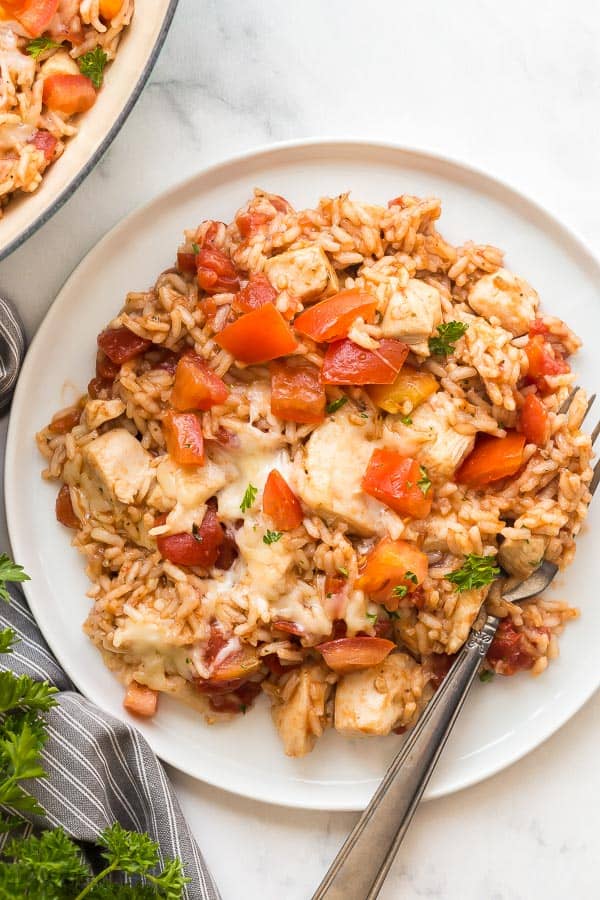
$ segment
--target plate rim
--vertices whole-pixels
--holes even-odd
[[[170,29],[179,0],[170,0],[159,32],[137,81],[118,115],[100,143],[92,154],[60,192],[38,216],[0,250],[0,263],[20,247],[58,212],[76,191],[103,157],[122,128],[136,104],[152,72]],[[66,280],[60,290],[65,286]]]
[[[298,151],[360,149],[375,153],[384,151],[425,160],[430,164],[441,164],[485,183],[508,198],[511,203],[517,202],[528,212],[541,216],[552,229],[568,239],[600,281],[600,257],[574,227],[566,223],[539,201],[507,181],[479,166],[433,149],[383,140],[366,140],[361,137],[313,137],[257,145],[222,159],[213,160],[188,177],[169,186],[132,211],[107,231],[82,258],[66,278],[43,318],[30,344],[16,387],[13,403],[20,405],[20,394],[26,382],[22,375],[27,372],[35,350],[61,310],[61,297],[66,294],[69,285],[91,254],[111,240],[116,232],[127,229],[132,220],[198,180],[225,173],[229,168],[260,161],[271,155],[279,156]],[[596,692],[600,684],[600,670],[597,682],[592,684],[569,704],[563,704],[561,712],[531,739],[524,739],[522,746],[503,759],[491,764],[486,770],[455,777],[449,785],[428,790],[423,799],[431,800],[452,794],[488,779],[511,766],[540,746],[569,721]],[[354,811],[363,807],[350,797],[342,801],[310,796],[292,801],[272,795],[267,797],[252,788],[252,784],[233,787],[216,774],[201,778],[192,768],[161,751],[159,759],[198,781],[207,783],[233,794],[282,807],[337,811]],[[18,447],[18,433],[15,418],[11,416],[8,423],[3,478],[7,526],[11,550],[18,542],[13,536],[18,534],[18,499],[16,485],[9,475]],[[78,679],[70,664],[66,665],[39,623],[36,613],[35,587],[31,581],[22,585],[32,613],[51,651],[74,684],[78,686]],[[108,710],[96,699],[81,691],[83,695],[110,714],[115,715],[114,710]],[[369,779],[374,791],[379,783],[379,778]],[[173,12],[179,0],[172,0]]]

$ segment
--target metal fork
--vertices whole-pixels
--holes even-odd
[[[489,615],[481,629],[472,631],[441,685],[389,768],[374,796],[335,858],[312,900],[376,900],[413,816],[461,710],[481,664],[488,651],[500,622],[499,618]],[[531,576],[503,595],[504,599],[514,603],[528,600],[544,591],[555,577],[559,567],[545,560]],[[600,461],[595,466],[589,489],[593,495],[600,481]],[[578,389],[575,388],[560,409],[560,413],[566,413]],[[591,434],[593,445],[600,432],[600,421]],[[588,404],[586,416],[595,398],[593,394]]]

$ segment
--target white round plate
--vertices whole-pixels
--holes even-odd
[[[182,230],[208,217],[229,221],[256,185],[285,196],[297,207],[314,206],[321,196],[351,190],[356,198],[382,203],[401,193],[435,194],[443,199],[442,233],[456,245],[468,239],[496,244],[506,250],[508,265],[538,288],[547,311],[562,317],[580,334],[591,339],[575,362],[581,383],[591,389],[600,385],[600,356],[594,342],[600,331],[600,266],[579,240],[551,216],[509,187],[467,166],[421,152],[385,145],[347,141],[325,141],[285,145],[253,152],[210,168],[151,202],[112,230],[87,256],[71,276],[51,308],[28,353],[13,403],[6,457],[5,484],[8,520],[14,556],[32,578],[24,587],[34,615],[56,656],[83,693],[118,718],[127,716],[122,707],[123,690],[81,630],[89,605],[83,560],[70,545],[69,536],[53,517],[56,486],[40,480],[41,461],[33,437],[55,411],[84,389],[93,372],[96,335],[120,307],[127,291],[148,288],[162,269],[172,265]],[[249,714],[232,723],[207,727],[196,713],[163,697],[154,722],[135,721],[161,759],[190,774],[232,792],[283,805],[329,809],[359,809],[366,805],[399,745],[399,738],[348,740],[330,730],[306,759],[285,758],[264,698]],[[598,503],[579,542],[576,562],[558,582],[553,593],[582,607],[582,618],[568,627],[561,641],[561,656],[540,679],[524,675],[476,685],[430,785],[427,797],[445,795],[493,774],[537,746],[572,716],[598,686],[597,648],[600,644],[600,608],[595,596],[600,576],[600,554],[594,553],[592,534],[600,525]]]

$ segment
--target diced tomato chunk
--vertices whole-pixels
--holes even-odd
[[[327,666],[337,673],[344,674],[378,665],[396,648],[396,644],[383,638],[367,636],[349,638],[345,637],[319,644],[316,649],[320,651]]]
[[[113,381],[114,380],[110,379],[95,377],[89,383],[87,389],[88,396],[92,399],[108,399],[112,395]]]
[[[230,528],[224,527],[223,541],[219,547],[217,558],[215,562],[216,567],[224,571],[229,570],[238,556],[238,550],[234,532]]]
[[[549,329],[548,327],[541,318],[536,318],[531,324],[529,328],[529,336],[531,337],[537,335],[545,335],[549,333]]]
[[[287,531],[292,530],[299,526],[304,518],[300,502],[281,474],[274,468],[270,473],[266,481],[263,493],[263,512],[271,518],[277,530]]]
[[[474,487],[482,487],[493,482],[516,474],[523,464],[523,452],[526,440],[525,435],[510,430],[505,437],[501,438],[488,435],[479,435],[473,450],[467,457],[455,474],[456,481]]]
[[[96,355],[96,376],[99,378],[114,381],[120,371],[120,364],[114,362],[99,348]]]
[[[403,456],[395,450],[381,448],[374,450],[362,481],[362,487],[364,491],[396,511],[399,515],[422,519],[430,513],[432,502],[432,489],[425,469],[414,459]]]
[[[233,355],[235,359],[247,364],[263,363],[292,353],[296,349],[297,343],[289,326],[272,303],[268,303],[242,316],[234,322],[228,325],[215,337],[215,341],[224,349]]]
[[[540,447],[546,443],[549,437],[549,422],[547,410],[539,397],[533,394],[528,394],[525,398],[521,411],[520,418],[520,425],[528,443],[533,443]]]
[[[556,348],[544,339],[543,335],[537,331],[529,340],[525,348],[529,364],[526,381],[531,384],[536,384],[541,393],[548,393],[551,389],[547,380],[546,376],[554,376],[566,373],[570,371],[569,365]]]
[[[407,541],[384,538],[377,543],[367,557],[356,582],[356,587],[362,590],[375,600],[383,603],[389,611],[397,609],[403,597],[416,591],[427,575],[428,567],[428,557],[412,543]]]
[[[59,73],[47,76],[44,81],[42,96],[44,104],[51,110],[68,115],[72,115],[85,112],[94,105],[97,95],[90,79],[83,75]]]
[[[324,384],[349,384],[353,385],[374,384],[389,384],[393,383],[407,356],[409,349],[405,343],[391,339],[384,339],[377,350],[368,350],[347,339],[330,344],[324,358],[321,378]]]
[[[204,446],[201,422],[195,413],[179,413],[168,410],[163,419],[163,426],[168,453],[177,465],[189,465],[202,466],[204,462]]]
[[[141,684],[134,680],[129,685],[122,705],[130,712],[136,715],[144,717],[151,717],[156,713],[158,701],[158,691]]]
[[[223,530],[218,520],[215,510],[209,507],[199,528],[195,529],[193,533],[182,533],[158,536],[157,541],[158,549],[162,556],[177,565],[194,566],[209,568],[216,564],[219,548],[223,542],[224,538]]]
[[[44,153],[44,157],[48,163],[53,159],[55,150],[57,143],[57,138],[48,131],[43,129],[38,129],[33,136],[30,141],[37,149]]]
[[[443,653],[431,653],[422,657],[424,668],[424,672],[429,676],[429,680],[434,689],[438,688],[448,673],[457,655],[450,655]]]
[[[516,629],[511,619],[507,617],[501,621],[487,655],[487,660],[498,674],[509,675],[514,674],[518,671],[532,668],[535,661],[531,653],[526,646],[524,635]]]
[[[101,17],[106,21],[112,20],[120,11],[123,5],[123,0],[99,0],[99,12]]]
[[[55,14],[59,4],[59,0],[3,0],[0,4],[0,10],[15,18],[32,37],[39,37],[47,28]]]
[[[59,522],[65,526],[77,530],[80,526],[79,520],[73,509],[68,485],[64,484],[60,489],[57,496],[55,509],[56,513],[56,517]]]
[[[145,352],[151,345],[151,341],[139,336],[126,327],[122,326],[115,329],[108,329],[100,333],[97,340],[98,345],[110,360],[119,366]]]
[[[346,337],[350,327],[357,317],[361,317],[366,321],[372,321],[377,307],[377,300],[372,294],[353,288],[341,292],[318,303],[301,313],[293,323],[296,330],[318,342],[330,342]]]
[[[223,251],[211,246],[205,246],[200,249],[197,259],[197,276],[199,286],[206,292],[211,294],[237,292],[240,287],[238,273],[229,257]]]
[[[229,395],[229,391],[222,379],[212,371],[200,357],[192,353],[187,353],[182,356],[177,365],[171,397],[171,404],[178,411],[202,410],[206,411],[217,405],[223,404]]]
[[[271,379],[271,410],[274,415],[287,421],[306,424],[318,423],[324,420],[326,401],[325,389],[320,380],[319,370],[311,364],[302,364],[294,365],[280,361],[271,363],[270,369]]]
[[[245,239],[251,236],[270,220],[271,217],[264,213],[255,211],[248,211],[237,215],[235,221],[241,235]]]
[[[79,423],[82,412],[81,406],[77,406],[67,411],[59,416],[54,417],[48,427],[52,434],[63,435],[71,431],[73,427]]]
[[[178,250],[177,255],[177,267],[180,272],[191,274],[197,274],[197,255],[195,252],[186,250]]]
[[[262,274],[251,275],[247,285],[236,294],[232,303],[232,308],[238,312],[249,312],[262,306],[266,303],[274,303],[277,298],[277,292],[266,276]]]

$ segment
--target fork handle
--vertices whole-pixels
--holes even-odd
[[[371,801],[337,855],[311,900],[376,900],[415,811],[463,705],[470,687],[495,635],[499,622],[498,618],[489,615],[482,629],[472,632],[442,683],[391,765]]]

